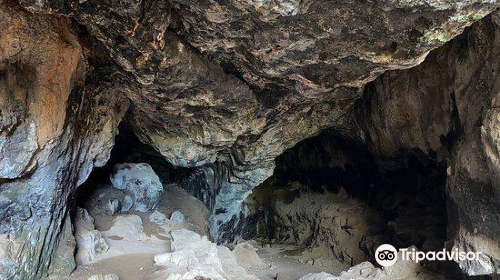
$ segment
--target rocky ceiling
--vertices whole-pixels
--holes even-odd
[[[37,279],[49,273],[67,273],[72,263],[72,248],[58,245],[71,243],[68,208],[76,187],[85,181],[93,167],[105,165],[120,121],[125,118],[141,141],[152,146],[175,166],[199,168],[214,196],[211,234],[222,243],[237,234],[242,202],[248,193],[272,174],[276,157],[299,141],[312,136],[329,127],[341,129],[369,144],[374,154],[391,156],[401,149],[418,149],[449,165],[448,187],[450,199],[450,239],[458,247],[482,249],[489,258],[480,263],[461,264],[468,274],[489,274],[498,268],[500,257],[499,223],[500,185],[498,96],[500,89],[498,76],[500,36],[498,14],[486,16],[500,6],[500,1],[398,0],[377,1],[363,0],[322,1],[318,0],[177,0],[163,1],[141,0],[2,0],[0,8],[0,234],[15,248],[2,257],[3,274],[20,279]],[[479,23],[421,64],[430,51],[441,46],[481,19]],[[392,71],[365,87],[385,71],[406,69],[419,65],[416,69]]]

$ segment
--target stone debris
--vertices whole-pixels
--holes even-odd
[[[435,276],[431,276],[420,270],[420,266],[416,262],[409,260],[401,260],[401,254],[398,254],[398,260],[394,265],[382,268],[376,268],[371,262],[364,262],[352,267],[336,276],[324,272],[318,273],[311,273],[304,276],[299,280],[391,280],[395,279],[404,280],[416,280],[439,279]],[[415,247],[411,247],[407,249],[410,250]]]
[[[82,265],[90,263],[98,259],[100,255],[101,255],[107,252],[109,248],[100,231],[96,230],[94,226],[94,220],[86,210],[79,207],[76,212],[75,221],[75,236],[77,244],[77,250],[76,254],[75,259],[78,265]]]
[[[160,226],[165,226],[167,225],[169,221],[166,216],[166,215],[162,213],[157,210],[154,211],[154,212],[150,214],[149,219],[149,221]]]
[[[178,210],[173,212],[170,218],[170,229],[173,231],[184,228],[185,221],[185,217],[182,213],[182,212]]]
[[[161,276],[156,280],[164,279],[169,280],[207,279],[218,280],[232,279],[237,280],[257,280],[257,278],[248,274],[244,268],[238,265],[236,258],[227,247],[219,246],[209,241],[207,237],[185,229],[181,229],[172,232],[172,242],[171,246],[172,252],[156,255],[154,258],[156,264],[164,268],[161,272]]]
[[[107,237],[119,237],[126,240],[139,241],[144,241],[147,237],[143,230],[142,220],[139,216],[135,215],[121,215],[117,217],[116,216],[114,224],[109,230],[102,232]]]
[[[101,275],[94,275],[88,278],[88,280],[120,280],[119,276],[115,274],[108,274],[104,275],[100,274]]]
[[[247,242],[243,242],[236,245],[232,252],[236,258],[238,264],[243,267],[247,268],[249,267],[258,268],[262,268],[267,267],[261,260],[258,254],[257,255],[257,250],[254,246]]]
[[[131,195],[134,200],[133,207],[135,209],[142,212],[151,212],[155,209],[163,190],[163,186],[159,178],[149,164],[143,163],[127,163],[125,164],[119,164],[114,167],[114,172],[111,174],[110,179],[114,187],[123,190]]]

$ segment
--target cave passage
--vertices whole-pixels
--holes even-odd
[[[296,278],[301,271],[338,273],[365,261],[375,263],[374,252],[379,245],[388,243],[400,248],[414,246],[424,251],[439,251],[445,247],[447,238],[446,177],[445,165],[418,150],[401,150],[394,158],[378,157],[371,152],[365,143],[345,131],[327,129],[317,136],[302,141],[277,158],[273,176],[254,189],[243,204],[239,233],[232,245],[246,240],[261,248],[258,252],[264,260],[276,261],[277,253],[283,267],[291,267]],[[85,184],[81,186],[73,200],[73,219],[78,230],[86,216],[92,216],[97,233],[92,237],[93,255],[99,255],[99,249],[118,256],[124,252],[114,252],[114,230],[126,236],[140,235],[142,231],[160,240],[159,246],[169,238],[159,234],[149,215],[130,208],[125,194],[110,187],[117,167],[123,164],[148,164],[158,176],[164,193],[156,198],[157,210],[170,216],[179,209],[184,213],[194,231],[209,235],[208,219],[216,190],[207,189],[207,179],[200,168],[185,168],[175,167],[166,161],[162,155],[149,146],[141,143],[127,123],[123,122],[109,161],[104,167],[95,169]],[[466,280],[455,263],[434,263],[428,262],[422,265],[430,271]],[[133,221],[126,221],[126,227],[120,230],[112,227],[112,221],[124,215],[138,215],[143,220],[139,231]],[[157,253],[154,248],[136,250],[138,244],[132,244],[121,249],[133,256],[137,253],[153,254]],[[77,262],[85,263],[96,256],[80,256],[79,251],[88,254],[88,248],[77,248]],[[77,246],[87,246],[80,238]],[[123,255],[117,262],[124,262]]]
[[[414,246],[424,251],[444,249],[446,238],[447,219],[445,190],[446,178],[445,166],[419,151],[415,150],[400,151],[398,155],[392,158],[375,157],[364,143],[342,131],[331,129],[323,132],[317,136],[300,142],[276,159],[276,168],[272,177],[256,188],[245,203],[252,214],[248,216],[246,229],[244,233],[245,238],[258,238],[270,243],[283,243],[300,245],[307,251],[311,262],[317,262],[321,265],[333,265],[347,268],[367,260],[374,262],[374,252],[379,245],[387,243],[399,248]]]

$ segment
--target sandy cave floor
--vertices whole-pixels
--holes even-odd
[[[106,241],[110,246],[109,251],[93,263],[78,266],[69,278],[55,277],[50,277],[46,280],[86,280],[93,275],[104,274],[117,274],[121,280],[147,280],[158,268],[155,264],[153,259],[155,255],[170,251],[170,237],[161,234],[162,228],[149,221],[149,214],[131,210],[129,214],[141,216],[144,232],[148,237],[147,242],[127,242],[116,236],[107,236]],[[263,280],[276,279],[278,274],[280,280],[295,280],[309,273],[316,273],[324,271],[331,273],[338,273],[343,269],[323,266],[314,262],[306,249],[295,245],[279,244],[264,244],[258,241],[247,241],[259,250],[257,252],[265,267],[246,267],[247,272]],[[186,228],[202,235],[207,235],[207,219],[209,212],[203,203],[175,185],[165,185],[165,190],[157,207],[158,211],[169,217],[175,210],[179,210],[186,216]],[[100,212],[90,213],[94,217],[96,229],[102,232],[109,230],[112,226],[116,218],[123,214],[113,216]]]

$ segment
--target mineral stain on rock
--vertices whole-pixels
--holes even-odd
[[[388,221],[398,242],[430,248],[437,245],[467,251],[482,251],[483,257],[477,262],[458,262],[463,275],[494,275],[500,271],[500,76],[500,1],[427,1],[207,0],[134,1],[66,0],[0,0],[0,279],[31,280],[70,273],[75,269],[74,246],[90,237],[88,254],[76,253],[78,263],[94,259],[105,247],[96,228],[74,229],[75,218],[86,216],[76,207],[77,189],[102,167],[106,174],[100,186],[113,185],[117,192],[106,190],[95,206],[110,215],[130,215],[134,225],[150,222],[143,212],[154,212],[167,183],[176,184],[203,202],[210,210],[207,246],[234,245],[244,239],[261,237],[293,240],[307,244],[335,245],[331,251],[356,267],[344,274],[374,279],[359,273],[364,268],[378,274],[387,274],[359,261],[369,260],[372,248],[352,254],[334,237],[344,233],[359,237],[348,223],[337,223],[340,228],[331,229],[308,215],[331,217],[302,203],[318,200],[333,208],[325,197],[339,197],[340,189],[379,215],[378,226]],[[438,217],[447,231],[436,240],[410,234],[404,217],[418,218],[418,214],[400,210],[409,195],[420,200],[427,195],[441,207],[410,204],[421,217]],[[295,180],[310,188],[306,193],[286,188],[285,204],[272,194],[277,190],[263,190],[269,199],[262,205],[257,189],[287,186]],[[237,262],[225,249],[213,255],[228,264]],[[433,228],[435,220],[421,218],[426,228]],[[333,275],[309,275],[307,279],[327,279]],[[308,226],[288,231],[289,223]],[[189,223],[189,215],[175,229]],[[246,275],[238,267],[235,275]]]

